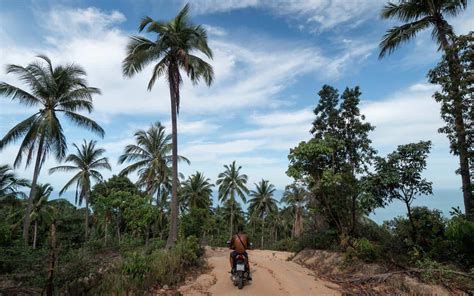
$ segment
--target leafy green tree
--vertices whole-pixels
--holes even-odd
[[[124,216],[124,212],[125,208],[132,198],[140,197],[140,193],[137,187],[127,177],[114,175],[107,180],[94,186],[92,192],[92,204],[94,215],[97,215],[98,219],[104,221],[104,241],[109,232],[109,225],[112,220],[114,223],[114,228],[118,241],[121,242],[122,233],[127,230],[127,225]]]
[[[76,153],[70,154],[64,160],[72,165],[62,165],[54,167],[49,170],[49,173],[62,172],[77,172],[64,186],[59,193],[61,195],[68,190],[71,185],[75,184],[76,186],[75,203],[81,205],[84,200],[86,208],[85,219],[85,238],[88,239],[89,217],[89,207],[91,195],[91,181],[102,182],[103,178],[99,170],[102,169],[112,170],[106,157],[102,157],[105,152],[105,150],[101,148],[96,148],[96,141],[84,141],[80,147],[73,143]]]
[[[224,165],[225,171],[218,175],[218,179],[216,183],[219,187],[218,192],[218,199],[222,202],[227,202],[227,200],[231,210],[230,217],[230,235],[232,235],[234,231],[234,209],[238,203],[236,200],[237,195],[246,204],[246,195],[249,191],[246,185],[248,178],[247,174],[240,174],[241,166],[236,167],[236,162],[234,161],[229,165]]]
[[[192,175],[185,181],[181,190],[184,197],[184,205],[189,208],[198,208],[209,209],[212,204],[211,198],[212,194],[212,188],[214,185],[210,183],[210,179],[205,177],[203,173],[197,172]]]
[[[432,183],[422,177],[422,173],[425,169],[427,164],[427,159],[431,145],[431,141],[421,141],[404,145],[399,145],[396,151],[392,152],[385,158],[378,157],[375,165],[376,173],[374,177],[377,181],[373,184],[378,184],[377,192],[385,199],[389,202],[394,199],[398,199],[406,205],[407,213],[411,227],[411,235],[413,242],[417,243],[418,229],[412,214],[412,203],[417,196],[422,195],[432,195]]]
[[[460,89],[462,100],[462,116],[465,124],[466,142],[468,148],[468,158],[471,163],[471,180],[469,185],[472,193],[474,189],[472,182],[474,177],[474,79],[472,75],[474,71],[474,34],[472,31],[470,34],[458,37],[449,51],[456,51],[456,55],[459,57],[460,65],[460,74],[461,80],[454,82],[449,73],[449,66],[448,55],[444,54],[442,59],[435,68],[430,71],[428,75],[430,82],[441,86],[441,91],[437,91],[434,95],[435,100],[441,104],[441,116],[447,125],[439,129],[439,132],[446,134],[450,142],[451,153],[460,157],[460,148],[458,140],[456,127],[455,106],[451,97],[452,89],[458,85]],[[470,200],[464,198],[465,213],[469,218],[474,219],[474,211],[473,213],[474,203],[472,194]],[[462,182],[467,184],[467,181]]]
[[[320,99],[318,105],[314,108],[315,117],[311,131],[314,138],[307,142],[302,142],[296,147],[290,150],[288,175],[300,181],[307,180],[310,189],[315,193],[315,197],[322,206],[326,216],[340,232],[355,232],[358,217],[367,212],[367,208],[362,207],[363,188],[361,184],[362,175],[366,174],[376,152],[371,146],[369,134],[374,128],[360,112],[359,107],[361,93],[358,87],[346,89],[340,97],[336,89],[325,84],[319,93]]]
[[[213,80],[214,73],[211,65],[192,53],[199,52],[212,59],[212,52],[207,43],[207,34],[204,27],[192,24],[189,19],[189,7],[187,3],[176,17],[167,22],[157,21],[147,16],[142,19],[139,28],[140,33],[146,28],[146,32],[157,34],[156,42],[140,36],[132,36],[127,48],[127,55],[123,62],[123,75],[130,77],[141,71],[145,66],[153,62],[158,61],[154,67],[152,76],[148,85],[148,90],[151,90],[155,82],[159,77],[164,76],[168,82],[171,102],[172,142],[172,166],[173,170],[172,183],[171,226],[167,244],[167,248],[175,245],[177,237],[178,203],[178,153],[177,130],[177,117],[180,105],[180,87],[182,80],[180,69],[184,70],[191,81],[196,85],[202,78],[209,87]]]
[[[148,240],[148,231],[149,225],[152,221],[153,215],[153,208],[150,202],[151,197],[147,195],[142,196],[140,195],[127,196],[123,195],[120,199],[127,202],[123,205],[123,217],[128,229],[132,232],[132,235],[136,236],[137,233],[144,233]]]
[[[273,184],[270,184],[268,180],[262,180],[256,185],[256,190],[252,190],[249,195],[253,197],[249,201],[249,211],[257,214],[262,220],[261,246],[263,250],[264,234],[264,229],[265,219],[269,214],[274,212],[278,210],[277,203],[279,202],[274,198],[273,198],[275,190],[276,190]]]
[[[134,134],[136,144],[131,144],[126,146],[123,153],[119,158],[119,165],[128,162],[134,162],[124,168],[119,174],[123,176],[128,175],[133,172],[137,172],[139,177],[137,185],[144,187],[147,193],[152,196],[156,193],[159,197],[163,191],[167,191],[168,187],[168,183],[171,174],[172,152],[171,135],[167,134],[164,126],[160,123],[156,122],[147,130],[139,130]],[[187,162],[189,165],[189,161],[184,157],[178,155],[178,160]]]
[[[0,198],[2,199],[8,197],[15,197],[24,195],[25,194],[18,190],[23,187],[27,187],[29,184],[28,180],[16,177],[9,165],[0,165]]]
[[[428,28],[432,28],[432,36],[438,44],[440,49],[444,50],[447,71],[451,81],[448,91],[450,103],[453,107],[448,110],[442,110],[442,113],[448,112],[452,114],[454,131],[456,139],[456,150],[459,156],[460,162],[460,167],[459,171],[462,181],[463,196],[466,209],[466,213],[470,213],[474,207],[472,187],[469,169],[469,149],[466,131],[468,122],[465,122],[463,115],[463,98],[461,82],[462,80],[460,67],[461,63],[458,51],[454,49],[457,37],[452,27],[445,18],[445,16],[456,16],[467,7],[468,0],[399,0],[398,3],[388,2],[382,10],[382,18],[389,19],[396,19],[405,23],[400,26],[396,26],[388,30],[380,44],[380,58],[391,53],[403,43],[415,38],[418,33]]]
[[[7,73],[14,73],[29,87],[30,91],[25,90],[4,82],[0,82],[0,95],[7,96],[25,106],[38,107],[38,111],[12,128],[0,141],[0,150],[24,136],[14,163],[15,168],[19,166],[24,156],[26,156],[26,166],[30,165],[36,150],[34,170],[23,226],[23,238],[25,243],[29,240],[30,216],[37,188],[36,186],[42,165],[50,153],[53,153],[57,160],[61,160],[65,157],[67,149],[66,139],[58,115],[62,114],[76,125],[91,130],[103,137],[105,131],[94,121],[76,112],[85,111],[90,113],[93,109],[92,96],[100,93],[99,89],[88,86],[84,77],[87,73],[80,67],[73,64],[53,67],[51,60],[45,56],[38,56],[43,62],[34,62],[25,67],[17,65],[7,65]]]
[[[208,209],[204,208],[195,207],[191,207],[188,213],[187,213],[181,218],[180,225],[180,232],[182,237],[185,238],[193,235],[198,238],[204,238],[206,232],[210,230],[209,225],[213,223],[211,214]]]
[[[344,144],[344,157],[350,167],[351,179],[352,190],[351,199],[351,232],[355,233],[359,208],[358,203],[361,199],[363,192],[361,184],[357,179],[357,175],[368,173],[368,167],[371,163],[376,152],[371,145],[371,141],[368,136],[370,132],[375,128],[369,123],[365,121],[365,116],[360,113],[359,107],[361,93],[358,86],[352,89],[346,88],[341,97],[342,101],[340,108],[340,116],[342,125],[341,129],[342,137]]]
[[[308,193],[304,187],[298,184],[294,183],[287,186],[283,194],[282,201],[288,205],[291,209],[294,215],[294,218],[292,230],[292,237],[298,238],[301,234],[303,230],[303,209],[308,197]]]

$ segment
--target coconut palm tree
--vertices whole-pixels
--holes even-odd
[[[305,202],[306,202],[308,193],[304,188],[296,184],[292,184],[287,186],[283,195],[282,201],[291,207],[295,218],[293,224],[292,232],[292,236],[297,238],[301,235],[303,228],[303,224],[302,213]]]
[[[212,193],[212,189],[214,185],[210,183],[210,179],[205,177],[203,173],[197,171],[197,172],[189,177],[185,182],[182,188],[182,194],[184,198],[184,203],[187,208],[200,208],[209,209],[212,203],[211,199]]]
[[[150,63],[157,62],[154,67],[152,76],[148,84],[148,90],[151,90],[157,79],[164,76],[168,82],[171,102],[172,142],[173,146],[172,153],[172,166],[173,170],[172,185],[171,220],[170,234],[167,243],[167,247],[174,246],[177,236],[178,202],[178,163],[177,120],[180,104],[180,86],[182,82],[181,70],[183,70],[191,81],[196,85],[202,78],[209,87],[212,83],[214,74],[212,66],[193,53],[200,52],[212,60],[212,52],[208,45],[206,30],[202,26],[192,24],[189,19],[189,6],[187,3],[175,18],[167,22],[154,20],[148,16],[143,18],[139,27],[140,32],[146,29],[147,33],[158,34],[155,41],[139,36],[132,36],[127,48],[127,55],[123,62],[123,74],[128,77],[132,77]]]
[[[31,221],[34,223],[33,238],[33,243],[32,248],[36,249],[38,229],[38,223],[44,223],[48,224],[52,221],[56,209],[55,208],[48,199],[53,189],[50,184],[43,184],[41,185],[37,185],[38,187],[33,206],[30,216]]]
[[[119,158],[118,163],[122,164],[126,162],[134,162],[124,168],[119,174],[123,176],[134,172],[138,172],[139,177],[137,185],[145,188],[146,192],[152,197],[157,192],[157,199],[161,196],[163,191],[168,189],[171,172],[170,166],[172,162],[172,152],[171,135],[166,134],[165,128],[160,122],[156,122],[147,130],[139,130],[134,134],[136,144],[131,144],[126,146],[123,153]],[[177,160],[184,161],[189,164],[189,160],[179,155]]]
[[[20,189],[18,188],[30,186],[28,180],[16,177],[9,165],[0,165],[0,198],[11,197],[15,197],[24,195],[24,193],[18,190]]]
[[[240,174],[241,166],[237,167],[234,160],[231,165],[224,165],[225,171],[218,175],[218,179],[216,183],[219,187],[218,192],[218,199],[222,202],[229,201],[229,205],[231,210],[230,221],[230,235],[232,236],[234,229],[234,211],[237,202],[236,197],[240,197],[243,202],[246,203],[246,195],[249,191],[246,185],[248,178],[246,174]]]
[[[34,62],[25,67],[17,65],[7,65],[7,73],[16,74],[20,80],[29,86],[29,91],[4,82],[0,82],[0,95],[10,97],[12,101],[18,101],[21,105],[38,108],[38,111],[12,128],[0,141],[0,151],[8,145],[23,137],[17,156],[14,162],[14,167],[18,167],[26,155],[26,166],[29,166],[35,154],[34,170],[23,227],[23,235],[24,243],[28,242],[30,223],[30,216],[37,187],[36,186],[42,165],[50,153],[53,153],[57,160],[61,160],[65,157],[67,150],[66,138],[60,120],[58,116],[61,114],[77,126],[89,129],[103,137],[105,132],[97,123],[85,116],[78,113],[80,111],[86,111],[90,113],[93,109],[92,96],[100,93],[99,89],[88,86],[85,78],[86,72],[80,67],[74,64],[62,65],[54,67],[50,59],[45,56],[37,56],[41,61]]]
[[[233,203],[231,199],[229,199],[224,202],[222,207],[220,209],[220,213],[224,221],[230,221],[232,218],[235,225],[244,224],[245,224],[245,214],[240,204],[241,203],[234,202]]]
[[[463,104],[459,84],[460,80],[459,61],[459,57],[455,50],[450,50],[456,39],[456,36],[452,27],[445,18],[445,16],[456,16],[462,11],[466,9],[468,0],[400,0],[396,3],[388,2],[382,10],[382,18],[387,19],[397,19],[404,23],[400,26],[396,26],[388,30],[380,43],[380,58],[391,53],[403,43],[415,38],[418,33],[428,28],[432,29],[432,36],[436,41],[445,54],[448,62],[449,74],[453,83],[450,95],[453,101],[453,108],[457,145],[455,153],[459,154],[460,162],[460,173],[462,180],[463,195],[466,214],[469,216],[474,206],[472,199],[472,186],[470,178],[469,165],[469,148],[467,144],[464,118],[463,117]]]
[[[249,201],[249,211],[258,215],[262,220],[261,248],[263,249],[264,235],[264,227],[265,219],[269,213],[274,212],[278,210],[277,205],[278,201],[273,198],[274,193],[276,189],[275,189],[274,185],[270,184],[268,180],[262,180],[257,184],[255,184],[257,190],[252,190],[249,195],[253,197]]]
[[[85,238],[87,239],[88,235],[89,217],[89,206],[91,194],[91,179],[97,182],[102,182],[103,178],[99,170],[104,169],[111,170],[111,167],[108,161],[108,158],[102,156],[105,152],[105,150],[101,148],[96,148],[96,141],[91,140],[88,143],[85,139],[83,143],[80,147],[73,143],[76,153],[70,154],[66,157],[65,161],[72,164],[70,165],[63,165],[51,168],[48,173],[63,172],[77,172],[64,186],[59,193],[61,196],[71,185],[76,184],[75,203],[81,205],[84,200],[85,202],[86,209],[85,214]]]

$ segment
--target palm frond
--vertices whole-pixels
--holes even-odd
[[[91,131],[96,133],[103,138],[105,134],[105,132],[101,126],[99,125],[94,121],[84,116],[77,113],[66,111],[64,111],[65,116],[75,123],[79,126],[87,128]]]
[[[399,26],[394,27],[388,30],[383,39],[379,44],[380,50],[379,58],[383,58],[386,54],[390,54],[403,43],[408,41],[414,37],[415,37],[417,33],[426,28],[430,26],[431,17],[426,17],[421,20]]]

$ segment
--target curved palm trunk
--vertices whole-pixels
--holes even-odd
[[[177,185],[178,187],[178,174],[177,151],[178,144],[177,137],[177,101],[179,97],[179,70],[177,66],[174,62],[171,62],[169,66],[169,81],[171,104],[172,133],[172,192],[170,226],[169,234],[166,246],[168,248],[172,248],[176,243],[177,238],[178,208]]]
[[[33,206],[33,201],[35,197],[37,189],[37,182],[41,168],[42,164],[42,158],[44,142],[44,137],[45,136],[41,135],[36,158],[34,171],[33,178],[31,184],[30,195],[29,193],[28,203],[23,224],[23,236],[24,244],[28,246],[30,222],[31,224],[30,216]]]
[[[472,188],[469,166],[469,153],[467,145],[465,126],[463,115],[462,96],[460,92],[460,64],[459,57],[456,51],[451,51],[450,45],[448,40],[448,36],[443,34],[441,37],[441,45],[446,55],[448,62],[448,68],[452,83],[452,87],[450,95],[453,99],[455,127],[460,165],[460,173],[462,180],[462,185],[463,197],[465,208],[465,213],[469,220],[474,220]],[[443,28],[448,24],[445,20],[440,20],[438,23],[438,28],[439,32],[443,32]],[[454,36],[453,32],[450,33]]]

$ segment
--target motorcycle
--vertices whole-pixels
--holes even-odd
[[[245,282],[249,280],[249,273],[250,271],[246,268],[248,265],[246,260],[248,260],[246,256],[243,254],[237,254],[237,255],[234,260],[234,266],[231,273],[231,279],[233,282],[234,286],[238,286],[239,289],[242,289],[245,283]],[[230,246],[230,241],[228,241],[226,245]],[[254,244],[250,243],[250,248],[252,248]]]
[[[242,254],[238,254],[235,259],[234,266],[232,273],[231,278],[234,284],[234,286],[238,286],[239,289],[242,289],[244,285],[245,281],[247,281],[248,280],[249,272],[246,268],[247,264],[246,263],[246,257]]]

